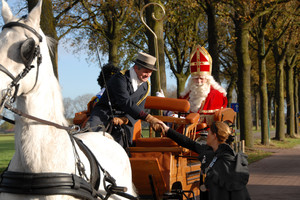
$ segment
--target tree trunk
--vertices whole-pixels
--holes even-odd
[[[42,12],[40,25],[42,30],[43,30],[44,34],[56,40],[57,41],[58,39],[56,29],[56,22],[53,15],[52,5],[52,1],[50,0],[43,0],[42,8]],[[57,54],[58,48],[58,41],[53,47],[52,52],[54,53],[50,53],[51,58],[53,66],[53,70],[56,77],[58,78],[58,52]],[[27,0],[28,4],[28,8],[29,12],[35,7],[38,2],[38,0]]]
[[[118,66],[120,61],[119,59],[120,59],[118,55],[119,43],[119,41],[115,39],[114,40],[110,40],[109,43],[109,62],[113,64],[114,66]]]
[[[258,131],[259,125],[259,104],[258,93],[256,93],[255,96],[255,127],[256,131]]]
[[[214,78],[217,82],[220,82],[220,76],[219,78],[220,68],[219,54],[218,41],[218,30],[216,22],[216,15],[215,4],[212,0],[209,4],[207,1],[206,5],[207,9],[205,10],[208,18],[208,50],[211,56],[213,61],[212,64],[212,74]]]
[[[266,74],[266,61],[264,57],[263,59],[259,59],[260,77],[260,85],[259,83],[260,91],[260,104],[261,124],[261,144],[265,145],[269,145],[269,127],[270,125],[268,113],[269,113],[268,108],[268,101],[267,86],[266,81],[267,83]]]
[[[268,107],[268,103],[267,84],[267,80],[266,63],[265,42],[264,33],[261,29],[258,38],[258,52],[259,72],[259,82],[260,102],[261,123],[261,144],[265,145],[269,145],[269,126]]]
[[[273,125],[276,129],[277,126],[276,124],[277,114],[277,105],[275,97],[276,99],[276,90],[275,92],[275,96],[273,98],[272,104],[273,102],[272,106],[273,104]]]
[[[297,81],[298,85],[297,83],[298,87],[298,91],[297,89],[298,98],[300,94],[300,81],[297,77],[297,80],[294,81]],[[298,107],[299,109],[297,111],[299,114],[300,104],[300,99],[298,99]]]
[[[294,100],[294,92],[293,81],[294,83],[293,76],[293,67],[288,64],[290,63],[286,62],[286,90],[287,114],[287,134],[292,137],[295,137],[295,119]]]
[[[298,92],[299,88],[298,80],[297,78],[296,71],[294,71],[294,97],[295,113],[295,133],[299,135],[299,117],[298,119],[299,111],[299,105],[298,107],[299,100],[299,96]],[[296,67],[293,69],[296,70]]]
[[[240,113],[240,134],[241,140],[245,140],[245,144],[248,148],[253,146],[252,125],[251,98],[251,86],[250,82],[251,66],[251,62],[249,54],[249,49],[248,45],[249,41],[249,23],[245,23],[240,18],[235,21],[235,35],[237,39],[236,42],[236,54],[238,62],[238,98]]]
[[[284,140],[285,136],[285,124],[284,105],[284,70],[283,68],[285,59],[280,56],[278,51],[278,47],[279,48],[277,44],[275,44],[273,50],[273,52],[276,64],[276,112],[276,134],[275,139],[280,140]]]
[[[269,126],[270,128],[273,127],[273,118],[272,111],[273,111],[272,107],[273,97],[272,92],[267,91],[269,92],[267,92],[268,96],[268,110]]]
[[[183,76],[180,78],[177,77],[176,82],[177,80],[177,98],[179,98],[181,92],[184,91],[185,87],[185,85],[187,78],[186,76]]]
[[[234,89],[236,89],[237,76],[232,76],[232,77],[229,84],[227,88],[227,93],[228,105],[226,106],[230,107],[230,104],[234,102],[232,102],[233,93]]]

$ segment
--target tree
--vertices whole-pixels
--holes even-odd
[[[61,38],[72,32],[72,37],[68,37],[72,42],[72,46],[79,46],[82,48],[77,48],[77,51],[83,50],[87,50],[91,61],[95,56],[95,52],[97,48],[104,54],[108,55],[108,61],[117,66],[118,66],[120,62],[124,60],[126,53],[131,50],[124,49],[126,43],[134,37],[142,28],[140,23],[138,23],[137,16],[138,12],[136,11],[135,0],[123,1],[115,1],[117,0],[106,1],[102,0],[98,1],[91,0],[85,1],[70,1],[68,2],[59,0],[54,4],[60,17],[58,24],[58,29]],[[67,12],[63,12],[68,8],[70,8]]]
[[[70,98],[65,98],[63,99],[64,111],[64,117],[65,115],[66,119],[70,119],[74,117],[75,112],[73,108],[73,100]]]
[[[212,74],[214,78],[217,82],[220,82],[220,65],[219,44],[219,31],[217,23],[218,19],[217,18],[217,12],[218,2],[220,1],[212,0],[198,1],[199,5],[202,7],[205,12],[207,16],[207,20],[208,50],[213,60],[212,65]]]
[[[201,9],[196,2],[192,0],[180,1],[174,0],[170,0],[166,6],[167,14],[167,18],[165,32],[165,38],[166,42],[164,51],[169,65],[171,70],[174,74],[176,78],[177,84],[177,96],[179,96],[182,91],[184,91],[185,84],[190,74],[190,71],[188,66],[189,62],[189,56],[192,49],[195,45],[199,43],[203,45],[204,43],[202,38],[206,38],[204,33],[200,34],[202,31],[205,32],[204,28],[200,28],[202,19],[205,17],[201,13]]]
[[[257,44],[257,48],[253,47],[253,48],[257,50],[258,63],[259,69],[259,85],[260,103],[260,107],[261,113],[260,111],[261,127],[261,143],[265,145],[269,145],[269,113],[268,109],[267,78],[267,74],[266,59],[269,53],[272,46],[270,43],[266,48],[266,41],[265,39],[266,31],[267,26],[270,22],[272,18],[273,12],[269,12],[271,13],[262,16],[258,18],[256,25],[254,25],[252,34],[251,34]],[[262,9],[266,9],[263,6]]]
[[[286,10],[291,20],[290,25],[287,32],[286,40],[290,43],[285,60],[286,78],[287,96],[286,100],[287,104],[287,134],[291,137],[295,137],[295,135],[298,131],[298,118],[296,113],[298,113],[298,109],[296,109],[296,104],[295,100],[297,100],[295,93],[295,88],[299,87],[294,79],[298,78],[293,74],[296,73],[297,63],[299,63],[298,56],[299,51],[297,48],[299,44],[299,17],[298,12],[300,8],[297,3],[292,2],[286,5],[287,9]]]
[[[58,40],[57,32],[56,31],[56,20],[53,15],[52,5],[52,1],[50,0],[43,0],[42,11],[43,14],[41,16],[41,23],[40,21],[41,28],[45,34],[46,35],[52,38],[56,41]],[[58,57],[57,52],[58,46],[58,42],[57,42],[52,46],[52,50],[50,54],[53,65],[53,68],[55,76],[58,78]],[[34,7],[35,7],[39,0],[27,0],[29,13]]]
[[[297,133],[299,135],[299,104],[299,77],[298,79],[299,73],[299,57],[296,62],[296,64],[294,68],[294,94],[295,110],[295,133]],[[295,54],[298,55],[298,54],[299,53]]]
[[[0,130],[1,132],[9,130],[12,130],[14,127],[14,125],[10,123],[6,122],[3,122],[0,126]]]
[[[235,27],[236,47],[235,46],[236,55],[238,63],[238,97],[240,113],[240,120],[241,140],[245,140],[246,146],[251,147],[253,146],[252,129],[252,121],[251,110],[251,106],[250,77],[251,61],[249,55],[249,50],[248,46],[249,40],[249,31],[250,21],[248,17],[250,15],[248,7],[248,2],[247,4],[243,1],[241,2],[233,1],[236,6],[233,14],[232,15],[232,20],[234,21]]]
[[[289,57],[287,55],[286,59],[285,64],[286,62],[286,78],[287,92],[287,96],[286,100],[287,104],[287,134],[292,137],[295,137],[295,113],[294,94],[294,70],[296,58],[297,57],[296,54],[294,54]]]
[[[292,32],[288,32],[290,26],[293,19],[291,18],[289,14],[287,15],[283,13],[279,13],[273,20],[272,25],[272,30],[277,33],[270,39],[273,44],[273,48],[272,48],[274,59],[276,66],[276,104],[276,134],[275,138],[278,140],[284,140],[285,136],[284,125],[285,125],[284,104],[284,66],[287,53],[291,44],[290,40]],[[287,7],[284,5],[282,8],[286,9]]]
[[[296,105],[295,100],[297,100],[295,93],[295,88],[297,88],[297,81],[293,80],[296,79],[298,78],[294,74],[297,70],[297,63],[299,63],[298,56],[298,52],[299,50],[297,48],[299,41],[297,40],[299,35],[299,25],[296,23],[292,23],[290,27],[289,28],[288,40],[291,44],[289,45],[290,47],[287,52],[287,55],[285,59],[286,83],[286,87],[287,87],[286,91],[287,115],[287,134],[291,137],[295,137],[295,133],[297,133],[298,132],[296,127],[298,127],[298,118],[296,114],[297,112],[298,114],[298,109],[295,109]]]
[[[224,1],[228,7],[228,14],[231,18],[234,23],[235,27],[234,26],[236,40],[236,44],[235,48],[238,64],[238,99],[240,107],[240,118],[241,140],[245,139],[246,146],[251,147],[253,146],[252,127],[252,118],[251,103],[251,85],[250,81],[251,67],[251,61],[249,53],[249,32],[251,23],[258,19],[260,17],[270,12],[281,0],[272,0],[259,2],[255,1],[237,0],[233,0],[231,1]]]
[[[68,98],[64,98],[63,101],[64,106],[65,110],[65,117],[68,119],[73,119],[75,115],[75,113],[80,112],[86,110],[87,110],[87,105],[93,96],[92,94],[85,94],[83,95],[78,96],[74,99]]]

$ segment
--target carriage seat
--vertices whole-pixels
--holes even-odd
[[[199,120],[200,116],[198,113],[188,113],[190,108],[190,102],[185,99],[168,98],[164,97],[148,96],[145,103],[145,108],[148,109],[164,110],[173,111],[177,113],[187,114],[184,118],[178,117],[168,116],[154,115],[156,118],[166,123],[168,123],[171,128],[178,130],[179,126],[183,127],[180,132],[185,135],[189,137],[195,132],[195,128]],[[151,127],[150,130],[151,132]]]
[[[216,112],[215,112],[214,116],[214,120],[217,121],[221,121],[228,122],[232,124],[235,122],[236,114],[236,112],[231,108],[223,108],[225,109],[221,109]]]

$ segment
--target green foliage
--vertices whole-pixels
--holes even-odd
[[[14,125],[10,123],[6,122],[3,122],[0,126],[0,131],[4,131],[9,130],[14,128]]]
[[[58,24],[57,29],[61,38],[68,34],[68,45],[70,41],[74,47],[82,47],[80,48],[74,48],[77,54],[82,50],[87,51],[92,62],[95,58],[96,46],[104,54],[109,55],[109,61],[116,65],[120,64],[120,59],[126,57],[127,49],[119,50],[125,46],[128,41],[137,34],[141,26],[140,20],[137,19],[138,14],[137,7],[134,0],[120,1],[113,0],[107,1],[102,0],[98,1],[93,0],[83,1],[63,1],[60,0],[53,2],[54,10],[58,13],[57,24]]]

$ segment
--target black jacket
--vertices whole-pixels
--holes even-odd
[[[148,82],[144,82],[134,93],[133,87],[131,82],[129,70],[128,69],[125,73],[123,72],[118,73],[111,77],[107,84],[107,89],[103,95],[93,109],[89,121],[90,126],[93,127],[97,124],[102,124],[105,126],[109,123],[112,118],[112,116],[125,116],[129,119],[129,123],[123,127],[127,130],[129,143],[133,142],[132,141],[132,137],[133,129],[134,125],[138,119],[145,119],[146,115],[148,115],[144,111],[145,98],[149,92],[150,86]],[[111,106],[109,105],[109,101],[111,102]],[[111,109],[113,109],[113,115],[112,114]]]
[[[200,144],[185,136],[179,133],[172,129],[168,129],[167,136],[172,139],[180,145],[193,151],[199,154],[199,158],[202,163],[201,169],[204,171],[212,161],[216,155],[217,159],[214,164],[207,172],[205,180],[205,184],[209,192],[209,200],[251,200],[247,190],[246,185],[248,181],[249,176],[247,159],[245,155],[240,153],[236,154],[232,148],[227,144],[220,144],[216,152],[213,152],[212,148],[206,145]]]

